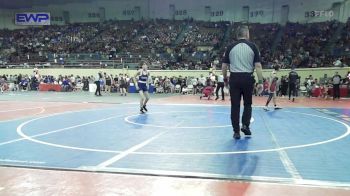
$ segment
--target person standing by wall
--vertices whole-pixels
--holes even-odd
[[[297,94],[297,87],[298,77],[298,73],[296,72],[294,66],[289,74],[289,80],[288,78],[289,84],[289,100],[291,100],[291,97],[293,102],[295,101],[295,98]]]
[[[107,91],[110,95],[111,91],[112,79],[110,75],[108,73],[105,78],[106,83],[105,84],[106,86],[105,91],[107,94]]]
[[[102,96],[101,93],[101,85],[100,80],[104,78],[103,77],[102,72],[100,72],[96,75],[95,80],[96,88],[95,95],[98,96]]]
[[[252,113],[252,106],[253,80],[253,73],[255,68],[258,78],[259,87],[262,89],[262,84],[263,80],[261,60],[260,57],[260,53],[256,45],[249,41],[249,30],[247,26],[242,26],[238,28],[237,35],[237,41],[233,45],[229,46],[224,54],[222,68],[223,75],[225,83],[228,80],[227,75],[228,68],[230,72],[229,85],[230,83],[231,107],[231,120],[233,128],[234,135],[233,136],[234,139],[240,139],[240,106],[241,98],[243,95],[244,105],[244,109],[242,119],[242,127],[241,131],[247,136],[251,136],[251,132],[249,127]]]
[[[339,101],[340,97],[340,90],[341,76],[337,73],[339,72],[335,72],[335,73],[332,79],[333,87],[333,100],[338,99]]]
[[[218,74],[218,81],[216,89],[216,99],[214,100],[218,100],[219,98],[219,90],[221,89],[222,100],[226,100],[224,98],[224,85],[225,87],[224,81],[224,77],[221,73],[219,76]]]
[[[127,90],[126,92],[127,86],[127,78],[126,74],[125,76],[122,74],[121,74],[119,79],[119,83],[120,91],[121,96],[127,96]]]

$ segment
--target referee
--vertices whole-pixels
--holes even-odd
[[[237,40],[233,45],[229,46],[224,54],[222,68],[224,78],[227,83],[227,71],[229,67],[230,75],[229,81],[231,100],[231,120],[234,132],[233,139],[240,139],[240,108],[241,96],[243,96],[244,104],[244,109],[242,119],[242,127],[241,131],[247,136],[251,136],[251,132],[249,126],[252,113],[252,97],[254,82],[254,78],[253,73],[255,67],[258,78],[259,84],[259,88],[262,89],[262,83],[263,79],[262,72],[262,66],[260,60],[260,53],[256,45],[249,41],[249,30],[247,26],[240,26],[237,31]]]
[[[298,78],[299,78],[298,74],[295,70],[294,66],[292,66],[291,72],[289,74],[289,99],[290,101],[292,96],[292,102],[296,101],[295,100],[296,95],[297,97],[297,88]]]

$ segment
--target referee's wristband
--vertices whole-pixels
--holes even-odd
[[[263,82],[264,81],[260,80],[259,79],[258,84],[262,84]]]

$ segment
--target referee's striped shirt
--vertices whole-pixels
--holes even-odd
[[[230,72],[243,73],[253,73],[254,71],[255,65],[253,64],[261,62],[260,56],[260,52],[255,44],[249,41],[244,39],[240,39],[232,45],[228,47],[225,53],[224,54],[223,63],[230,64],[229,68]]]

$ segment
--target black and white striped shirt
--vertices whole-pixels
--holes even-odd
[[[240,39],[228,48],[224,54],[223,61],[223,63],[229,64],[230,66],[229,68],[230,72],[247,73],[254,73],[255,63],[260,63],[260,53],[256,45],[253,43],[244,39]]]

